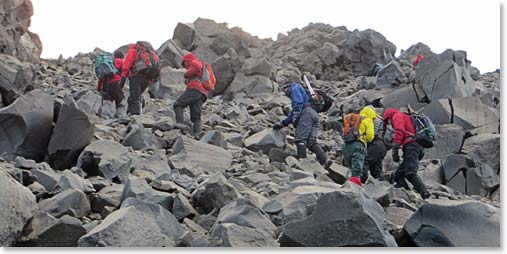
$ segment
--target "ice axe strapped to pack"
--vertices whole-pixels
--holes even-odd
[[[310,100],[310,104],[313,109],[319,113],[326,112],[330,109],[333,104],[333,100],[324,91],[320,90],[314,90],[306,75],[304,75],[303,78],[307,88],[307,90],[309,94]]]

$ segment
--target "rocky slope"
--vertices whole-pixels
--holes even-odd
[[[143,115],[124,119],[106,120],[96,117],[102,101],[94,86],[93,59],[98,50],[67,59],[39,59],[40,47],[31,48],[24,44],[3,43],[4,48],[17,48],[0,55],[0,83],[3,107],[0,112],[0,246],[133,246],[141,247],[204,246],[239,247],[334,246],[499,246],[500,216],[499,165],[499,72],[482,74],[470,65],[465,52],[449,50],[440,54],[434,53],[422,43],[412,46],[396,58],[394,44],[375,31],[349,31],[343,27],[315,24],[280,35],[276,41],[261,40],[239,29],[199,18],[192,24],[178,24],[172,37],[157,50],[164,66],[160,82],[149,88]],[[394,188],[390,182],[370,179],[363,189],[345,182],[350,171],[341,165],[340,117],[343,110],[357,109],[371,103],[381,112],[384,107],[419,107],[436,122],[439,136],[437,146],[427,151],[418,171],[434,195],[424,202],[415,192]],[[319,89],[326,90],[335,100],[334,108],[321,116],[322,125],[319,140],[335,163],[329,173],[312,158],[295,160],[292,130],[272,131],[269,126],[283,119],[290,108],[290,101],[277,91],[278,84],[290,80],[299,80],[303,73],[309,75]],[[195,141],[175,124],[172,104],[184,87],[180,62],[182,54],[190,49],[214,67],[218,79],[217,90],[204,106],[205,137]],[[24,29],[5,30],[19,32],[37,46],[37,37],[27,31],[31,9],[30,1],[4,1],[4,21]],[[377,78],[364,76],[376,61],[387,66]],[[388,154],[384,162],[385,175],[389,181],[396,166]],[[411,62],[420,51],[427,56],[413,72]]]

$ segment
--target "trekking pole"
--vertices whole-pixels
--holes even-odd
[[[313,97],[311,98],[315,98],[315,93],[306,75],[303,76],[303,77],[306,84],[309,90],[310,94]]]

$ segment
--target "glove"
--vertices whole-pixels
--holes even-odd
[[[275,123],[277,124],[274,124],[272,128],[275,130],[279,130],[283,128],[284,127],[283,124],[279,123]]]
[[[122,89],[125,85],[126,81],[126,79],[125,78],[122,78],[119,84]]]
[[[394,161],[394,162],[398,162],[400,161],[399,150],[399,146],[397,143],[394,147],[393,145],[392,152],[392,157]]]
[[[363,184],[362,184],[360,179],[357,177],[350,177],[349,181],[361,187],[363,187]]]

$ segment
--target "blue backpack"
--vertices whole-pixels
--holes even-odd
[[[103,53],[100,53],[97,58],[95,64],[95,70],[96,76],[100,79],[104,79],[109,78],[118,73],[120,72],[115,68],[114,63],[114,58],[113,54],[106,52]]]
[[[433,147],[437,137],[437,133],[435,128],[430,118],[425,115],[421,113],[412,113],[411,116],[416,132],[414,136],[416,140],[421,146],[425,148],[429,148]]]

